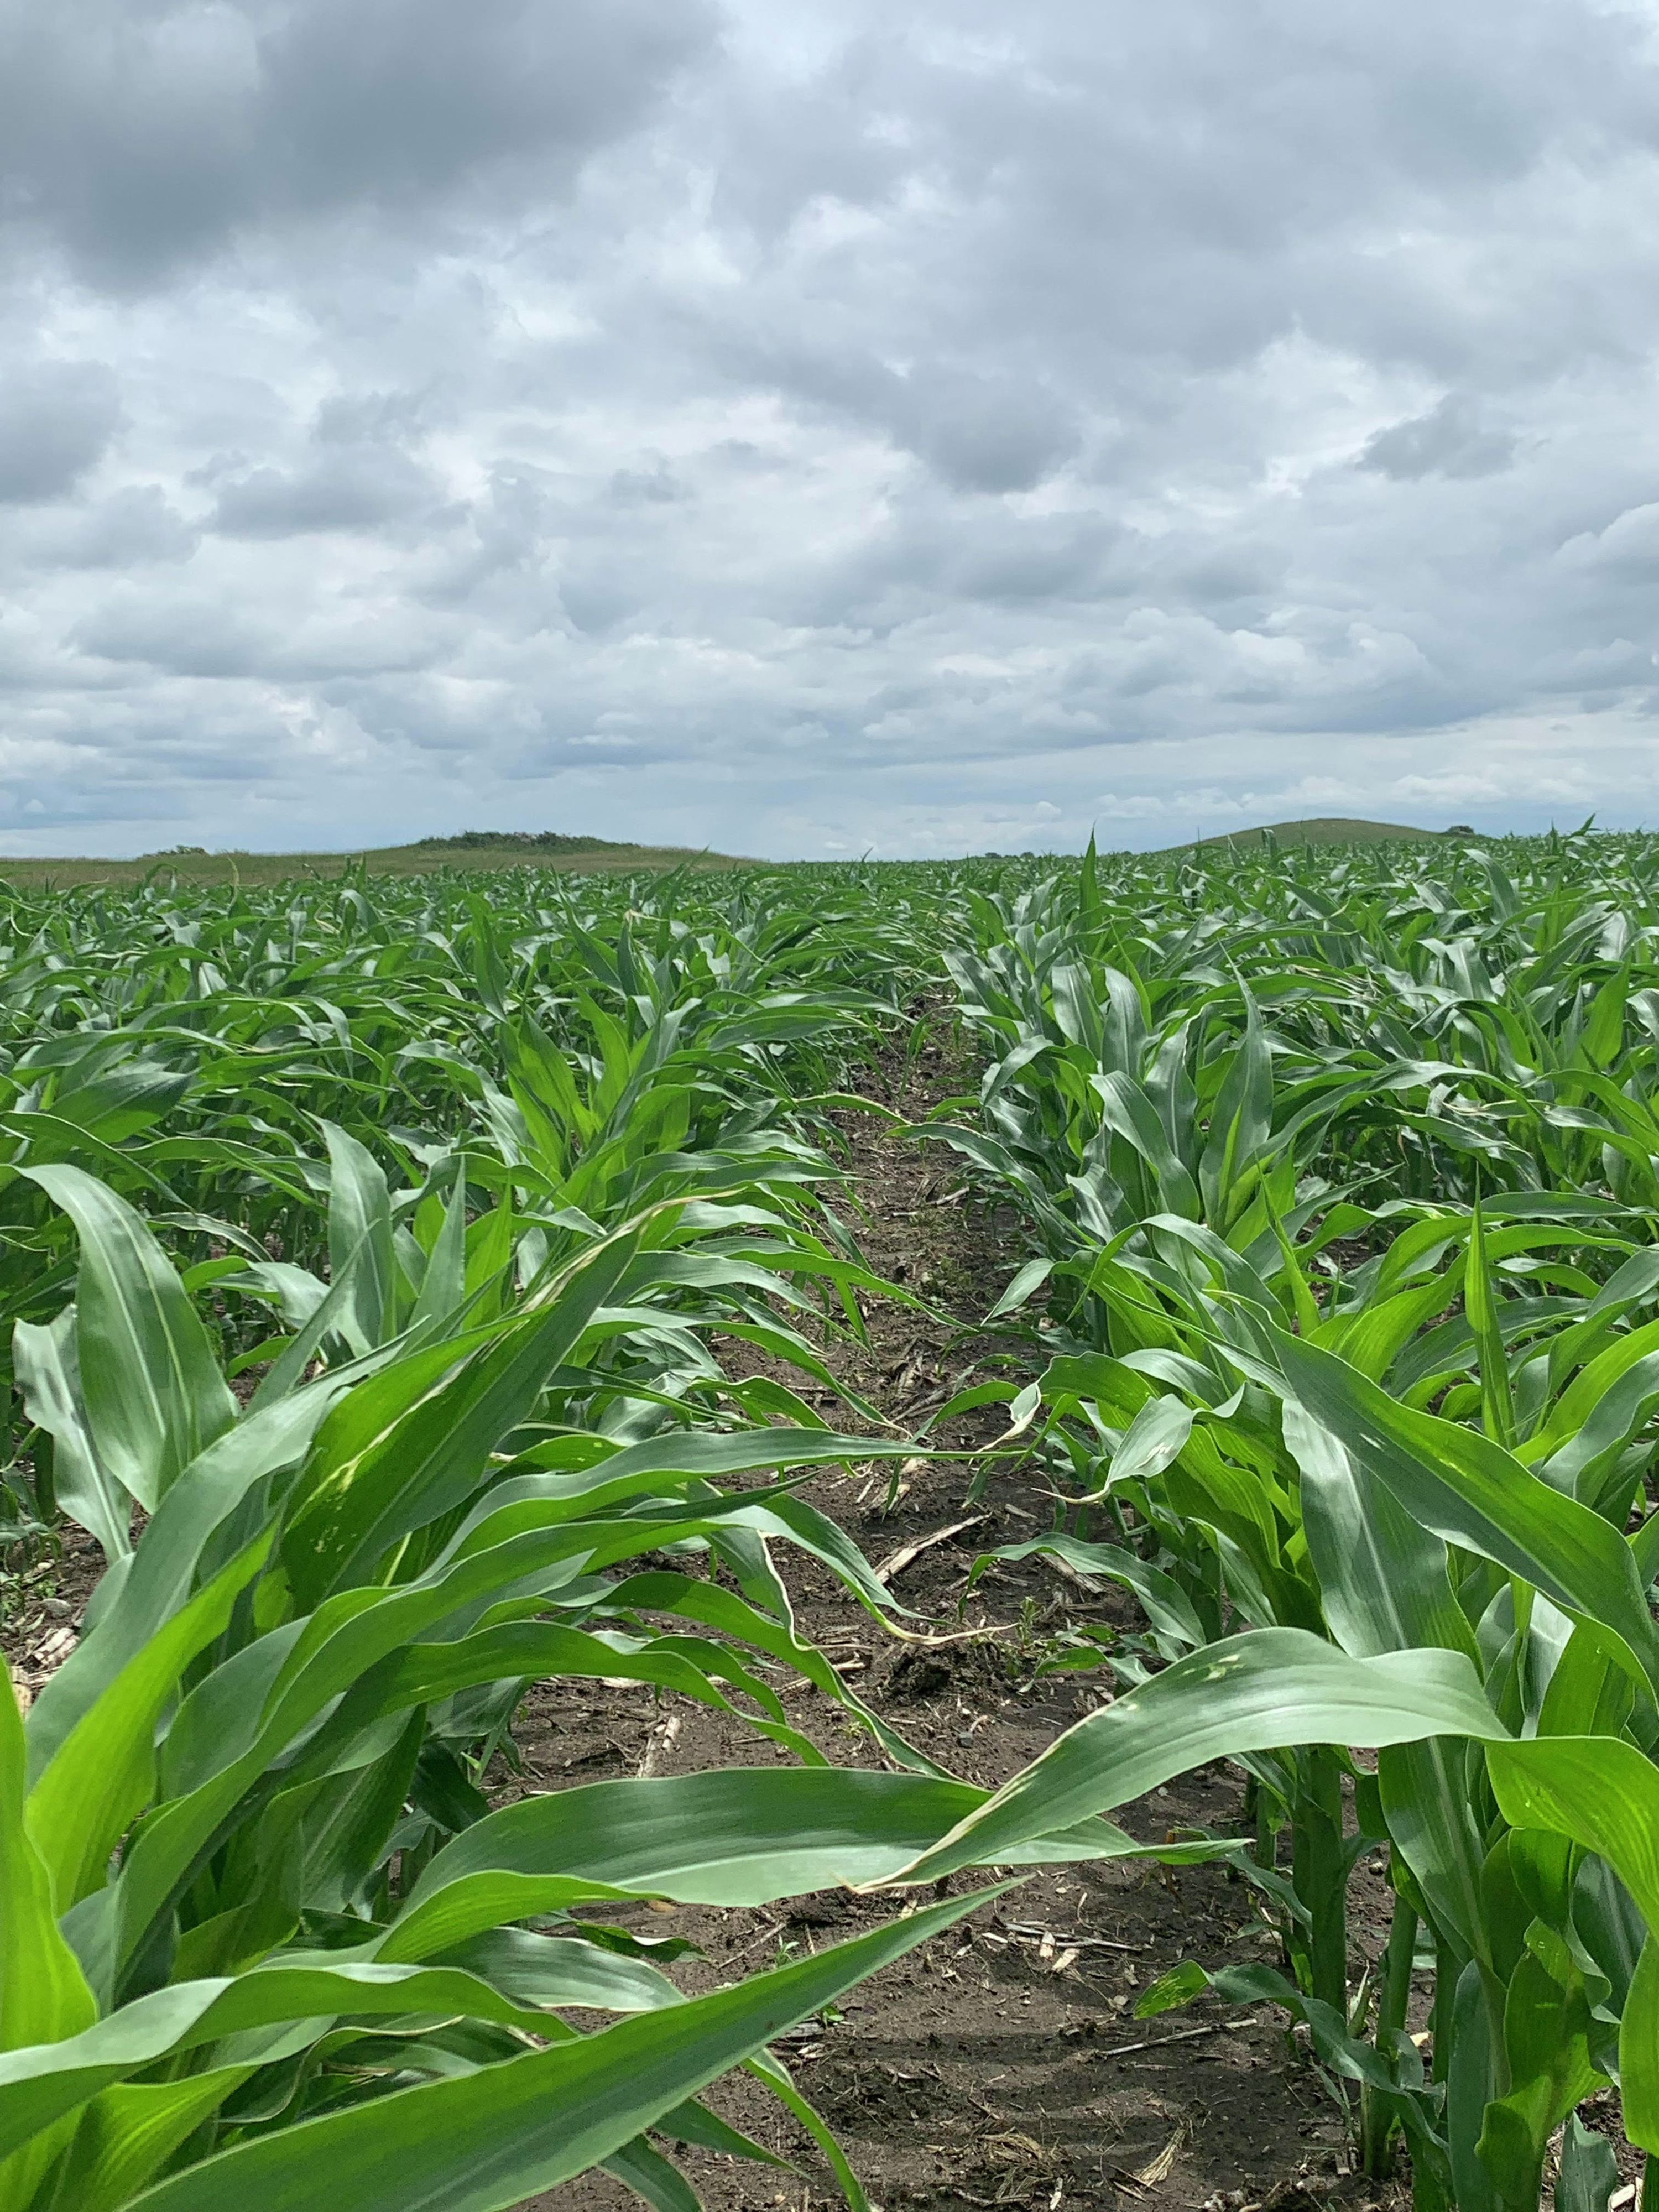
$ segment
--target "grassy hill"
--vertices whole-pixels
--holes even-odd
[[[336,877],[361,866],[371,875],[410,876],[446,868],[489,869],[530,866],[562,873],[663,871],[684,865],[706,870],[739,865],[732,856],[679,848],[661,848],[547,833],[541,836],[468,832],[456,837],[432,838],[402,846],[329,853],[253,853],[182,848],[124,860],[92,858],[0,858],[0,879],[19,884],[133,884],[156,870],[189,882],[265,884],[306,876]]]
[[[1391,841],[1437,843],[1448,833],[1414,826],[1342,817],[1317,817],[1260,826],[1212,836],[1199,841],[1202,848],[1227,846],[1247,849],[1260,846],[1269,835],[1281,846],[1302,844],[1330,845]],[[1165,849],[1171,852],[1192,849],[1190,841]]]

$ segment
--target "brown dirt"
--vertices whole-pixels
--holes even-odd
[[[64,1522],[49,1536],[15,1548],[0,1578],[0,1655],[8,1662],[20,1705],[27,1710],[35,1693],[73,1648],[88,1599],[104,1571],[103,1554],[94,1540],[73,1524]]]
[[[1402,2187],[1350,2174],[1346,2130],[1331,2095],[1273,2011],[1200,2003],[1141,2023],[1132,2017],[1137,1992],[1186,1956],[1217,1964],[1278,1956],[1244,1887],[1213,1867],[1171,1871],[1127,1864],[1046,1871],[854,1992],[837,2017],[785,2049],[798,2083],[835,2128],[875,2207],[1212,2208],[1394,2207]],[[1131,1620],[1129,1600],[1085,1594],[1037,1561],[997,1569],[960,1613],[961,1583],[977,1551],[1036,1533],[1050,1518],[1030,1478],[991,1464],[980,1506],[987,1520],[917,1556],[895,1581],[922,1634],[964,1639],[927,1648],[893,1640],[815,1564],[779,1557],[804,1633],[866,1666],[854,1675],[868,1700],[924,1751],[968,1780],[994,1786],[1015,1773],[1097,1701],[1088,1675],[1033,1676],[1032,1659],[1070,1620]],[[963,1197],[954,1156],[854,1115],[844,1122],[861,1216],[853,1223],[872,1268],[925,1294],[939,1319],[882,1301],[869,1311],[869,1350],[837,1368],[892,1420],[912,1424],[949,1395],[982,1342],[965,1338],[1026,1255],[1011,1213],[984,1213]],[[736,1721],[670,1696],[556,1683],[532,1694],[518,1735],[526,1768],[501,1796],[633,1772],[683,1772],[785,1756]],[[690,1937],[706,1955],[676,1970],[687,1991],[712,1987],[878,1923],[895,1905],[830,1893],[768,1911],[636,1911],[641,1929]],[[680,2161],[711,2212],[826,2212],[842,2201],[817,2151],[755,2082],[739,2075],[708,2093],[717,2110],[799,2166],[794,2174],[689,2149]],[[835,1516],[873,1562],[963,1517],[974,1460],[912,1463],[891,1512],[884,1474],[820,1476],[803,1493]],[[1237,1771],[1220,1767],[1184,1778],[1115,1816],[1150,1841],[1179,1825],[1237,1826],[1241,1792]],[[971,1079],[943,1040],[908,1070],[888,1064],[889,1101],[912,1119]],[[791,1700],[792,1718],[840,1764],[868,1763],[876,1756],[834,1706],[811,1690]],[[638,2200],[597,2172],[526,2201],[526,2212],[616,2212]],[[1357,1938],[1373,1955],[1383,1936],[1382,1883],[1362,1866],[1352,1889]],[[1006,1425],[994,1407],[961,1416],[928,1439],[972,1454]],[[744,1346],[733,1373],[766,1366]]]

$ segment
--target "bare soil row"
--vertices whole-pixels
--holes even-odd
[[[840,2017],[801,2037],[787,2054],[799,2084],[833,2126],[878,2208],[1209,2208],[1217,2212],[1394,2206],[1405,2194],[1349,2172],[1343,2125],[1332,2096],[1273,2014],[1201,2002],[1143,2023],[1133,2018],[1137,1993],[1184,1957],[1232,1962],[1278,1955],[1247,1888],[1218,1869],[1108,1865],[1043,1873],[858,1990]],[[838,1520],[876,1565],[913,1552],[893,1577],[921,1644],[890,1639],[813,1563],[779,1558],[803,1632],[823,1645],[908,1737],[963,1778],[994,1787],[1016,1772],[1096,1702],[1091,1677],[1036,1673],[1036,1662],[1073,1620],[1128,1620],[1131,1600],[1083,1589],[1040,1561],[997,1566],[962,1606],[967,1571],[980,1551],[1034,1534],[1051,1516],[1028,1475],[989,1473],[981,1500],[964,1505],[975,1459],[1006,1423],[985,1408],[937,1429],[928,1441],[963,1453],[962,1461],[910,1462],[890,1510],[886,1475],[821,1476],[802,1493]],[[912,1423],[950,1395],[985,1343],[975,1328],[1024,1256],[1012,1218],[972,1206],[949,1153],[852,1114],[843,1122],[857,1210],[850,1221],[872,1268],[923,1293],[941,1320],[881,1302],[868,1313],[869,1352],[841,1370],[892,1422]],[[737,1723],[674,1697],[571,1684],[537,1691],[519,1733],[525,1767],[504,1795],[642,1771],[669,1774],[783,1756]],[[688,1990],[723,1982],[873,1924],[895,1905],[823,1893],[779,1911],[638,1913],[641,1930],[690,1937],[706,1954],[675,1970]],[[842,2201],[816,2150],[754,2083],[739,2076],[710,2094],[722,2114],[799,2166],[794,2175],[690,2150],[682,2162],[711,2212],[828,2212]],[[1180,1826],[1236,1826],[1241,1778],[1223,1766],[1191,1775],[1115,1816],[1149,1841]],[[883,1101],[912,1121],[970,1079],[943,1042],[884,1067]],[[872,1749],[830,1702],[811,1690],[793,1701],[792,1718],[839,1764],[867,1763]],[[599,2174],[532,2201],[539,2212],[616,2212],[637,2200]],[[1353,1889],[1358,1941],[1380,1946],[1387,1927],[1382,1881],[1362,1865]],[[735,1373],[765,1366],[746,1346],[733,1346]]]

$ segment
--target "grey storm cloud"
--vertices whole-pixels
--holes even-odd
[[[1462,477],[1484,477],[1506,468],[1515,457],[1516,441],[1513,434],[1483,424],[1479,411],[1463,394],[1448,393],[1431,410],[1374,433],[1364,447],[1359,465],[1397,480],[1408,481],[1434,474]]]
[[[534,191],[568,188],[586,155],[647,112],[671,75],[709,41],[714,18],[691,0],[566,0],[556,9],[531,0],[355,0],[346,8],[325,0],[70,0],[49,11],[11,0],[0,11],[0,183],[14,222],[56,241],[94,279],[123,287],[143,283],[204,256],[259,222],[359,210],[426,211],[482,176],[527,162]]]
[[[155,562],[180,562],[191,558],[201,534],[185,520],[159,484],[126,485],[100,501],[58,506],[40,520],[26,540],[32,559],[41,564],[80,569],[128,571]]]
[[[410,455],[393,448],[372,446],[325,452],[293,471],[263,466],[221,487],[213,514],[213,528],[226,535],[249,538],[276,538],[330,531],[370,531],[413,515],[434,503],[437,489],[431,477]]]
[[[1635,820],[1651,802],[1659,704],[1659,48],[1651,10],[1609,0],[1403,0],[1386,11],[1294,0],[922,1],[899,15],[869,0],[170,0],[0,1],[0,845],[329,844],[488,820],[805,855],[1136,842],[1305,811],[1526,826],[1569,813]]]
[[[100,460],[120,422],[121,411],[117,379],[107,367],[95,362],[70,361],[45,363],[0,375],[0,502],[27,504],[48,501],[70,491]]]

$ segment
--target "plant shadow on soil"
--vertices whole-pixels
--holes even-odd
[[[851,1993],[841,2014],[780,2045],[798,2083],[836,2130],[875,2208],[1212,2207],[1212,2212],[1399,2206],[1407,2185],[1349,2172],[1346,2132],[1331,2092],[1270,2008],[1242,2011],[1211,1999],[1137,2023],[1137,1994],[1187,1956],[1213,1965],[1278,1958],[1248,1888],[1218,1868],[1107,1863],[1046,1870]],[[993,1461],[975,1526],[920,1553],[894,1581],[923,1634],[972,1638],[925,1650],[890,1638],[824,1571],[793,1553],[778,1557],[804,1634],[825,1646],[872,1704],[923,1750],[965,1779],[992,1787],[1010,1778],[1097,1701],[1094,1679],[1067,1673],[1034,1678],[1026,1655],[1069,1620],[1129,1623],[1131,1601],[1068,1585],[1039,1560],[998,1566],[959,1611],[964,1576],[978,1551],[1035,1534],[1050,1517],[1029,1477]],[[950,1395],[969,1355],[960,1333],[988,1312],[1026,1254],[1011,1213],[971,1210],[948,1154],[859,1115],[842,1120],[860,1214],[852,1224],[872,1267],[922,1292],[945,1323],[888,1301],[870,1302],[868,1352],[839,1358],[838,1371],[894,1421],[909,1425]],[[524,1765],[496,1799],[635,1772],[684,1772],[787,1757],[733,1719],[669,1694],[568,1682],[533,1691],[516,1730]],[[704,1951],[674,1971],[691,1994],[879,1923],[899,1905],[826,1892],[770,1911],[622,1911],[644,1932],[687,1936]],[[752,2080],[738,2075],[708,2093],[720,2113],[798,2165],[794,2173],[690,2148],[681,2163],[711,2212],[826,2212],[842,2202],[817,2149]],[[835,1516],[873,1561],[963,1518],[971,1462],[912,1462],[890,1512],[886,1474],[820,1475],[802,1493]],[[1237,1830],[1243,1778],[1223,1765],[1184,1777],[1114,1816],[1146,1841],[1187,1825]],[[910,1121],[973,1080],[946,1036],[909,1060],[894,1053],[870,1085]],[[791,1698],[791,1718],[837,1764],[875,1763],[873,1746],[814,1689]],[[536,2212],[617,2212],[638,2200],[597,2172],[526,2202]],[[1357,1946],[1375,1957],[1386,1934],[1386,1893],[1376,1867],[1362,1860],[1349,1893]],[[1006,1424],[994,1407],[962,1415],[928,1438],[966,1454],[982,1449]],[[802,1390],[801,1378],[732,1343],[732,1374],[765,1369]]]

